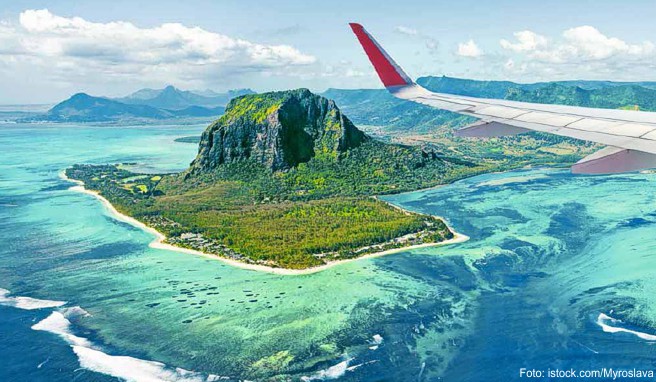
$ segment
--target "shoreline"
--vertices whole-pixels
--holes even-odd
[[[279,268],[256,264],[250,264],[227,258],[219,255],[176,246],[164,242],[166,236],[157,230],[134,218],[120,212],[104,197],[98,192],[86,189],[82,181],[67,177],[64,169],[59,174],[61,179],[77,184],[69,188],[70,190],[94,196],[103,204],[115,219],[124,222],[141,229],[155,236],[155,239],[148,244],[150,248],[166,250],[199,256],[210,259],[221,261],[231,266],[243,269],[281,275],[306,275],[320,272],[338,265],[360,260],[385,256],[391,254],[415,249],[460,243],[470,240],[468,236],[457,232],[449,226],[444,218],[435,216],[443,221],[449,230],[454,234],[453,238],[434,243],[426,243],[390,249],[365,255],[360,257],[331,261],[319,266],[303,269],[295,269]],[[391,206],[407,213],[412,212],[373,196],[375,198]]]

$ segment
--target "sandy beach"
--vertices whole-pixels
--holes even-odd
[[[235,267],[255,271],[284,275],[305,275],[320,272],[335,266],[355,261],[371,258],[379,257],[420,248],[432,247],[460,243],[467,241],[469,237],[457,232],[450,227],[448,227],[454,234],[454,238],[435,243],[427,243],[391,249],[369,254],[355,258],[341,260],[331,261],[323,265],[304,269],[294,269],[278,268],[255,264],[251,264],[245,263],[224,257],[218,254],[207,253],[191,249],[174,246],[164,242],[167,238],[162,233],[131,217],[121,213],[105,198],[97,192],[85,188],[83,182],[78,180],[72,179],[67,177],[63,170],[59,175],[64,180],[78,184],[70,188],[70,190],[91,195],[99,199],[115,219],[130,224],[154,235],[155,239],[148,246],[152,248],[162,249],[205,257],[209,259],[218,260]],[[400,207],[390,203],[386,203],[396,208],[408,212]],[[439,217],[442,220],[446,222],[443,218]]]

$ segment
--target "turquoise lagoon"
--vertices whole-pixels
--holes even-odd
[[[471,237],[465,244],[428,248],[343,264],[315,274],[284,276],[239,269],[215,260],[149,247],[153,235],[115,219],[95,197],[70,190],[72,184],[59,178],[62,170],[75,163],[135,162],[142,172],[180,171],[195,157],[196,145],[173,142],[177,137],[201,134],[204,126],[154,126],[98,127],[86,125],[40,125],[0,124],[0,381],[116,381],[317,380],[372,381],[519,381],[519,369],[656,369],[656,174],[638,174],[591,177],[570,175],[567,171],[543,169],[479,176],[434,189],[383,198],[407,209],[444,216],[455,229]]]

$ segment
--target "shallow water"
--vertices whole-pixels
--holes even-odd
[[[173,171],[185,168],[195,155],[196,146],[172,141],[178,137],[199,134],[204,126],[93,127],[70,125],[0,125],[0,287],[9,291],[0,300],[0,380],[60,381],[163,380],[191,381],[261,379],[277,375],[296,380],[346,380],[479,381],[519,379],[519,368],[656,368],[652,336],[656,335],[656,226],[656,175],[640,174],[599,177],[574,176],[562,171],[538,170],[480,176],[435,189],[384,198],[412,210],[444,216],[458,230],[472,237],[467,243],[447,247],[429,248],[345,264],[314,275],[280,276],[233,268],[219,261],[147,247],[153,236],[113,218],[95,197],[69,190],[70,185],[57,175],[73,163],[137,162],[142,170]],[[43,299],[42,309],[23,310],[15,301],[27,301],[36,308]]]

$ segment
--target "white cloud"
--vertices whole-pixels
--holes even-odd
[[[394,28],[395,31],[402,34],[411,36],[415,36],[419,34],[418,30],[409,27],[403,26],[398,26]]]
[[[608,37],[592,26],[582,26],[566,30],[563,34],[569,48],[567,53],[575,54],[585,58],[596,60],[605,59],[618,54],[626,54],[634,56],[640,56],[649,55],[654,52],[654,44],[648,41],[638,44],[630,44],[617,38]]]
[[[504,39],[500,40],[500,43],[503,48],[517,52],[532,51],[547,45],[547,38],[531,31],[525,30],[527,31],[520,31],[513,34],[518,42],[512,43]]]
[[[569,79],[574,78],[628,80],[653,79],[655,70],[656,48],[652,41],[637,42],[628,42],[616,37],[607,36],[596,28],[591,26],[580,26],[565,30],[558,37],[549,38],[528,30],[514,33],[515,41],[500,40],[501,47],[512,55],[512,65],[505,64],[505,69],[538,80]]]
[[[464,43],[460,43],[456,52],[457,55],[465,57],[475,58],[483,56],[484,53],[472,39]]]
[[[124,79],[143,83],[144,81],[200,85],[211,77],[259,72],[280,72],[290,68],[307,66],[316,62],[316,58],[288,45],[272,45],[260,44],[208,31],[198,27],[189,27],[176,23],[168,23],[150,28],[141,28],[129,22],[121,21],[102,23],[91,22],[79,17],[62,17],[44,10],[27,10],[21,13],[17,23],[6,21],[0,22],[0,69],[7,73],[28,65],[53,81],[69,82],[87,79],[97,82]]]
[[[652,56],[656,48],[649,40],[639,44],[630,44],[618,38],[606,36],[597,29],[591,26],[581,26],[565,30],[562,34],[562,39],[551,42],[545,37],[531,31],[523,31],[514,33],[517,42],[513,43],[504,39],[500,40],[500,45],[505,49],[520,53],[526,53],[528,58],[539,61],[553,63],[567,63],[605,60],[616,57],[623,59],[636,59]]]

